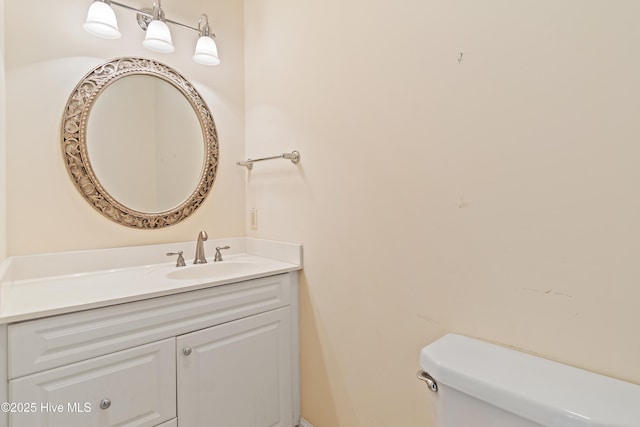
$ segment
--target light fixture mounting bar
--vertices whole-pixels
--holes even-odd
[[[131,6],[112,0],[110,0],[108,3],[130,10],[134,11],[141,15],[149,18],[153,18],[153,14],[147,11],[141,10]],[[200,29],[192,27],[183,23],[166,18],[164,20],[169,23],[171,23],[193,31],[200,33]]]

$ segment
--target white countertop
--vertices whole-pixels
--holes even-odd
[[[242,263],[241,270],[221,273],[201,278],[174,279],[167,277],[169,273],[205,267],[209,264],[193,265],[189,254],[195,251],[195,242],[186,242],[128,248],[121,248],[16,257],[8,258],[0,268],[0,324],[26,320],[185,292],[298,270],[302,269],[302,245],[248,238],[234,238],[205,241],[205,252],[208,262],[212,264],[216,246],[231,246],[230,251],[223,251],[224,263]],[[175,257],[167,258],[166,252],[185,251],[186,267],[175,267]]]

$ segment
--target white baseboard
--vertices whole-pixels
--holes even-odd
[[[303,418],[301,418],[300,423],[298,427],[313,427],[312,425]]]

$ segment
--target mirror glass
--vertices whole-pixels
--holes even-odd
[[[187,99],[174,86],[163,80],[147,75],[130,75],[118,80],[106,88],[95,101],[90,113],[87,126],[87,145],[88,157],[94,171],[106,191],[121,203],[137,211],[154,213],[169,210],[184,202],[196,188],[204,166],[205,144],[199,120]]]
[[[144,58],[126,57],[108,61],[91,70],[78,84],[67,101],[62,122],[62,150],[68,173],[79,192],[92,207],[111,220],[125,226],[147,229],[154,229],[173,225],[185,219],[201,206],[211,189],[216,176],[218,161],[218,140],[216,128],[210,110],[194,86],[174,69],[156,61]]]

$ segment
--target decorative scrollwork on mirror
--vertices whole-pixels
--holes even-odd
[[[211,189],[216,176],[218,161],[218,137],[213,117],[206,103],[192,84],[178,72],[168,66],[153,60],[142,58],[129,57],[113,59],[95,68],[80,81],[70,96],[64,111],[62,123],[62,149],[66,167],[76,187],[88,203],[106,217],[124,226],[142,229],[157,229],[173,225],[185,219],[201,206]],[[121,125],[122,109],[128,101],[118,99],[120,92],[108,96],[116,99],[119,118],[109,118],[104,124],[94,125],[97,115],[96,103],[105,90],[126,77],[139,75],[150,76],[167,83],[185,97],[193,111],[178,111],[176,116],[197,116],[189,119],[196,123],[196,138],[192,137],[194,133],[183,131],[170,120],[155,118],[159,122],[172,122],[153,126],[165,126],[160,130],[147,131]],[[121,197],[113,184],[104,185],[113,178],[106,179],[103,169],[110,170],[110,174],[123,181],[122,175],[128,176],[125,172],[139,170],[141,179],[148,179],[147,169],[158,169],[164,166],[165,160],[182,156],[184,139],[195,145],[191,151],[197,153],[190,166],[177,162],[182,169],[172,169],[169,176],[152,182],[147,189],[143,189],[131,196]],[[172,151],[146,169],[138,164],[153,156],[162,157],[149,151],[158,151],[155,147],[137,149],[137,159],[128,147],[131,143],[125,139],[132,134],[145,135],[152,132],[171,135],[163,137],[172,141]],[[158,192],[158,197],[163,197],[162,192],[172,184],[171,180],[190,171],[194,171],[192,180],[166,202],[151,208],[137,206],[137,200],[149,193]],[[117,151],[106,160],[95,154],[111,144],[117,148],[109,148]],[[135,187],[137,178],[118,184],[123,188]],[[157,102],[159,109],[175,101]],[[140,86],[138,82],[131,79],[128,88]],[[99,180],[97,172],[99,162],[102,168]],[[92,108],[95,114],[89,125]],[[87,132],[92,127],[99,131]]]

